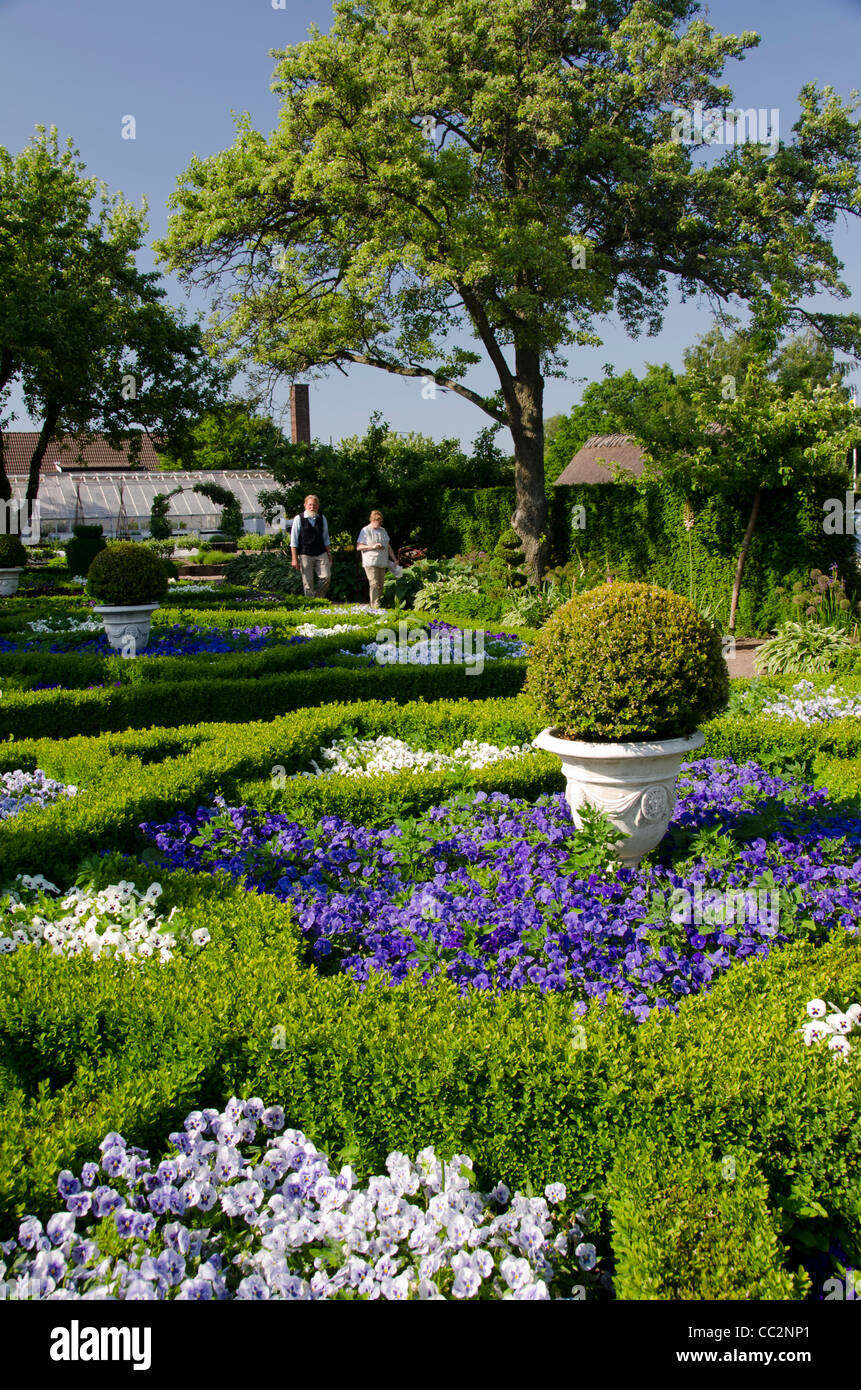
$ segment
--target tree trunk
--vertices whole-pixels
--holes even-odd
[[[38,441],[30,460],[26,497],[28,502],[34,502],[38,495],[41,464],[49,444],[54,435],[61,412],[61,405],[49,401]]]
[[[6,471],[3,430],[0,425],[0,500],[7,501],[12,498],[12,491],[11,484]],[[14,374],[14,369],[11,352],[7,349],[0,352],[0,395]]]
[[[733,584],[729,620],[729,631],[733,633],[735,626],[737,609],[743,574],[760,507],[762,488],[758,486],[755,492],[748,522],[739,555]]]
[[[547,549],[545,534],[547,515],[544,468],[543,383],[538,352],[531,348],[516,348],[516,373],[513,384],[515,401],[509,404],[509,423],[514,443],[516,506],[511,525],[522,541],[530,583],[537,583],[541,581]]]

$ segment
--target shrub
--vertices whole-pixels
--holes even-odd
[[[0,537],[0,568],[11,568],[26,567],[28,560],[27,551],[17,535],[2,533]]]
[[[299,570],[292,567],[290,551],[266,551],[260,552],[240,553],[231,558],[224,567],[225,578],[232,584],[249,585],[264,591],[285,594],[302,594],[302,584]],[[354,554],[334,553],[332,559],[332,576],[328,596],[332,602],[359,596],[364,602],[366,596],[366,585],[360,592]]]
[[[106,549],[106,542],[103,535],[101,525],[78,524],[73,529],[73,538],[63,546],[71,576],[86,576],[92,562],[97,555]]]
[[[785,1252],[779,1237],[779,1221],[768,1205],[768,1189],[750,1156],[723,1157],[707,1147],[688,1149],[660,1138],[636,1136],[620,1153],[610,1184],[616,1267],[615,1288],[617,1297],[624,1300],[784,1300],[801,1298],[807,1281],[782,1269]]]
[[[151,506],[149,529],[151,538],[157,542],[169,541],[172,536],[172,530],[169,518],[170,502],[173,497],[181,493],[183,489],[179,486],[166,493],[157,493],[153,498]]]
[[[167,595],[168,577],[163,561],[142,545],[132,542],[120,542],[97,555],[89,568],[87,592],[100,603],[113,606],[138,605],[158,602]]]
[[[462,666],[391,666],[354,669],[343,667],[269,673],[260,666],[260,680],[214,678],[211,663],[204,672],[200,661],[188,670],[196,679],[151,681],[93,690],[11,691],[0,700],[0,735],[20,737],[71,737],[77,734],[146,727],[157,723],[169,728],[198,722],[203,714],[225,722],[276,717],[286,712],[342,701],[393,698],[401,700],[451,698],[480,699],[516,695],[522,687],[525,669],[523,661],[495,661],[487,666],[479,679],[470,679]],[[266,652],[251,656],[265,659]],[[190,663],[194,658],[177,658]]]
[[[512,527],[508,527],[500,536],[494,548],[491,572],[494,576],[502,580],[507,587],[513,587],[526,581],[524,565],[525,561],[522,541]]]
[[[776,635],[760,647],[754,659],[755,671],[772,674],[803,675],[818,674],[832,670],[839,660],[849,655],[855,645],[841,626],[825,626],[810,622],[785,622]]]
[[[148,539],[136,542],[152,552],[162,560],[171,560],[174,549],[174,541],[171,539],[161,539],[150,537]]]
[[[684,598],[651,585],[618,583],[594,589],[569,601],[552,616],[538,636],[528,670],[526,688],[534,697],[542,715],[566,737],[603,741],[660,739],[691,735],[700,724],[723,708],[729,696],[729,678],[719,635]]]

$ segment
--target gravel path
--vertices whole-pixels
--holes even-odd
[[[732,678],[750,678],[754,676],[753,662],[756,651],[763,644],[766,639],[739,639],[736,644],[735,654],[732,659],[727,658],[727,667]]]

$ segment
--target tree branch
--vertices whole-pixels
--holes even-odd
[[[338,355],[343,359],[357,364],[375,367],[405,377],[422,378],[427,377],[443,388],[459,395],[474,404],[493,419],[504,425],[508,423],[507,413],[492,405],[490,401],[477,393],[455,381],[438,375],[432,369],[420,366],[412,367],[397,364],[368,355],[344,350]]]

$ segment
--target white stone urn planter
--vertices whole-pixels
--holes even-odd
[[[566,739],[560,736],[557,729],[547,728],[533,740],[533,746],[560,756],[566,781],[566,795],[576,826],[581,826],[578,810],[586,801],[605,813],[613,825],[630,838],[621,842],[617,853],[622,864],[635,867],[644,856],[660,842],[667,830],[676,802],[676,781],[683,757],[704,745],[705,735],[699,731],[686,738],[637,742],[607,743]]]
[[[17,592],[19,584],[20,576],[23,572],[23,567],[10,567],[6,568],[0,568],[0,596],[4,597],[13,595]]]
[[[116,650],[121,650],[124,646],[128,647],[129,639],[133,639],[132,654],[137,654],[147,647],[150,635],[152,615],[160,605],[156,603],[120,606],[98,605],[94,607],[94,612],[102,618],[109,645]]]

